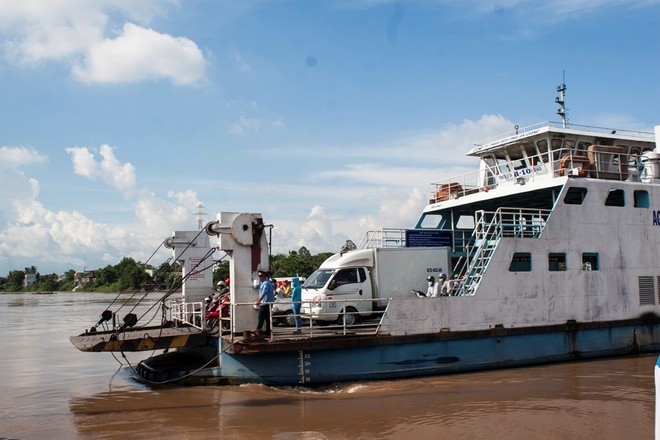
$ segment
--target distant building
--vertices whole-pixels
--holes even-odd
[[[38,280],[38,274],[30,273],[26,273],[25,276],[23,280],[23,286],[24,288],[36,284]]]
[[[83,285],[87,284],[92,283],[96,280],[96,271],[85,271],[83,272],[79,272],[75,273],[74,278],[74,284],[77,285]]]

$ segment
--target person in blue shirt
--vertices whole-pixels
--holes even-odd
[[[256,303],[259,307],[257,330],[257,332],[260,332],[265,322],[266,328],[265,334],[270,334],[271,330],[270,323],[270,304],[275,301],[274,289],[273,285],[267,276],[267,273],[263,271],[259,271],[258,274],[260,284],[259,287],[259,298]]]
[[[292,293],[291,298],[292,302],[292,306],[296,328],[293,332],[293,334],[297,334],[301,333],[302,322],[300,313],[301,311],[301,288],[300,281],[298,277],[294,277],[292,281],[293,285]]]

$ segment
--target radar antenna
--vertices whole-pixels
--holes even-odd
[[[567,88],[565,82],[565,73],[563,70],[562,75],[562,84],[558,85],[556,89],[559,94],[559,96],[555,98],[555,102],[560,106],[556,113],[562,118],[562,122],[563,128],[567,128],[567,110],[565,106],[565,93]]]

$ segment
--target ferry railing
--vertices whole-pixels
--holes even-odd
[[[354,334],[367,335],[376,334],[381,324],[385,311],[379,308],[371,311],[368,317],[359,316],[361,312],[355,311],[348,311],[342,315],[342,320],[335,318],[329,321],[322,321],[323,316],[327,317],[338,314],[330,312],[325,312],[315,315],[314,319],[310,319],[310,315],[301,313],[302,325],[301,333],[293,333],[295,326],[276,326],[277,319],[271,312],[269,314],[271,333],[262,335],[264,340],[273,341],[286,339],[311,338],[325,336],[350,335]],[[350,303],[354,304],[364,302],[372,303],[376,301],[380,303],[385,303],[385,310],[389,304],[389,299],[355,299],[348,300],[301,301],[302,305],[309,304],[338,303]],[[246,339],[246,334],[235,334],[229,330],[206,328],[213,335],[217,330],[232,342]],[[243,307],[254,308],[254,303],[231,304],[230,320],[235,316],[236,310]],[[358,317],[358,322],[351,324],[350,316]],[[265,305],[272,310],[273,302]],[[256,328],[257,321],[255,316],[254,328]]]
[[[191,302],[189,303],[185,302],[175,301],[169,303],[167,307],[169,308],[170,320],[174,322],[176,326],[184,324],[195,327],[201,330],[206,328],[206,320],[205,305],[201,302]]]
[[[406,229],[396,228],[381,228],[376,230],[368,231],[365,233],[357,246],[357,249],[385,248],[400,247],[405,247],[406,243],[405,234]]]
[[[394,228],[382,228],[377,230],[367,231],[363,236],[356,248],[357,249],[390,248],[406,247],[406,229]],[[470,242],[472,234],[472,230],[448,230],[453,235],[452,246],[452,251],[459,252],[464,252]]]
[[[377,303],[382,305],[372,310],[367,318],[362,316],[359,311],[346,311],[341,314],[341,320],[336,319],[337,312],[323,312],[315,315],[315,319],[310,319],[309,315],[300,314],[303,321],[303,332],[300,337],[312,337],[334,335],[367,334],[376,334],[380,327],[391,298],[373,299],[330,300],[318,301],[301,301],[302,305],[306,304],[315,305],[327,303]],[[244,335],[236,335],[231,332],[231,320],[237,308],[242,307],[254,308],[254,303],[244,303],[230,304],[230,316],[215,320],[207,320],[205,305],[201,302],[194,302],[170,301],[164,308],[167,312],[167,319],[173,322],[175,326],[192,326],[201,330],[214,334],[218,333],[229,337],[232,341],[238,338],[244,339]],[[266,303],[270,310],[269,316],[271,332],[266,339],[273,340],[300,336],[292,334],[293,326],[286,326],[285,330],[278,332],[274,331],[279,317],[271,312],[275,303]],[[325,322],[322,317],[327,317],[335,315],[334,319]],[[357,323],[351,323],[351,316],[356,316]],[[256,329],[257,322],[255,319],[254,325]],[[385,311],[381,308],[385,303]]]
[[[525,159],[521,158],[510,161],[501,160],[486,168],[475,170],[440,181],[432,183],[433,188],[429,203],[435,203],[458,198],[477,193],[484,193],[495,189],[502,185],[522,185],[551,173],[552,169],[547,152],[529,156]]]

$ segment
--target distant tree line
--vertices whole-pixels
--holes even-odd
[[[86,292],[114,292],[148,290],[160,290],[164,291],[179,287],[181,283],[181,265],[177,263],[164,263],[157,267],[136,261],[129,257],[125,257],[116,265],[108,265],[93,271],[77,272],[71,268],[62,275],[54,274],[40,274],[35,266],[27,267],[23,270],[10,271],[6,277],[0,276],[0,292],[24,292],[71,291],[75,289]],[[333,253],[326,252],[313,255],[303,246],[297,251],[291,251],[287,254],[278,254],[270,257],[270,271],[272,277],[288,277],[295,276],[308,277],[319,265]],[[229,277],[229,261],[220,261],[215,266],[213,276],[214,284]],[[32,280],[33,284],[25,286],[26,277]]]

